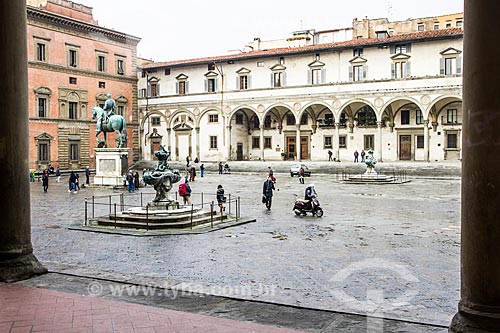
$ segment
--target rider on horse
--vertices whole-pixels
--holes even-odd
[[[108,121],[110,116],[115,115],[116,104],[114,99],[111,98],[111,94],[107,92],[106,98],[107,96],[107,99],[104,105],[103,110],[105,111],[101,120],[102,128],[106,125]]]

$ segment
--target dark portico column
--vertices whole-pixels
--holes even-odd
[[[13,281],[27,278],[35,274],[40,274],[46,271],[32,254],[31,235],[28,151],[28,103],[27,80],[27,35],[26,8],[25,1],[0,0],[0,40],[3,48],[0,54],[0,174],[4,175],[0,179],[0,209],[1,213],[0,222],[0,281]]]
[[[496,0],[465,0],[463,103],[464,107],[463,128],[462,201],[461,258],[461,299],[459,303],[458,310],[450,326],[450,332],[500,332],[500,93],[500,43],[491,40],[500,34],[500,25],[498,21],[500,14],[500,2]]]

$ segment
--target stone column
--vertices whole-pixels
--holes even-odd
[[[200,149],[200,127],[195,127],[196,143],[196,157],[198,157],[201,162]]]
[[[424,120],[424,161],[429,162],[429,129],[428,124],[429,126],[429,122],[428,120]]]
[[[34,255],[31,242],[30,197],[28,154],[29,150],[28,109],[28,104],[33,98],[28,99],[27,50],[27,32],[26,5],[25,1],[12,1],[2,0],[0,4],[0,39],[5,51],[0,53],[0,129],[0,169],[5,177],[0,178],[0,186],[5,191],[0,202],[0,208],[2,215],[0,222],[0,281],[10,282],[28,278],[36,274],[46,273],[46,269],[40,264]]]
[[[231,160],[231,129],[232,129],[230,125],[229,120],[228,123],[229,125],[226,126],[227,134],[226,139],[227,137],[227,159],[225,160]]]
[[[383,150],[382,137],[382,123],[381,121],[377,121],[377,132],[378,140],[377,138],[378,145],[377,143],[378,149],[377,147],[378,153],[378,162],[383,162],[382,154]]]
[[[500,147],[500,99],[499,88],[500,67],[497,63],[500,59],[500,43],[491,43],[491,38],[500,34],[500,24],[494,24],[500,15],[500,3],[496,0],[484,0],[480,1],[465,1],[463,99],[463,145],[461,219],[461,297],[458,307],[458,313],[454,316],[450,328],[450,332],[500,332],[500,222],[499,212],[500,202],[500,179],[499,175]]]
[[[169,128],[167,128],[167,137],[166,135],[167,143],[167,149],[171,154],[171,159],[173,160],[175,157],[175,153],[176,152],[172,151],[173,147],[171,143],[172,143],[171,134],[171,129]]]
[[[301,160],[301,150],[300,133],[300,124],[296,125],[296,160],[299,161]]]
[[[335,128],[336,138],[335,155],[336,161],[340,162],[340,124],[341,123],[337,122],[335,124]]]
[[[261,160],[264,161],[264,125],[261,124],[259,128],[260,128],[260,144],[261,156]]]

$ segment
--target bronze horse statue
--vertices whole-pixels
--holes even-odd
[[[120,115],[113,115],[109,117],[106,116],[106,113],[101,107],[97,106],[92,108],[92,118],[97,119],[96,130],[96,140],[98,144],[100,141],[98,135],[103,131],[104,139],[104,145],[107,146],[106,139],[106,132],[114,132],[118,135],[119,141],[118,148],[125,148],[128,140],[127,136],[125,119]]]

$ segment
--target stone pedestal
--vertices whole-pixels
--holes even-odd
[[[130,149],[128,148],[96,148],[94,149],[96,156],[96,174],[94,178],[94,185],[101,186],[119,186],[123,185],[123,175],[128,171],[128,156]]]

